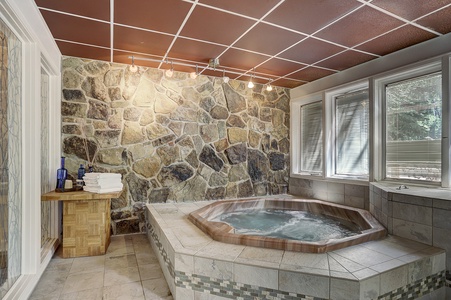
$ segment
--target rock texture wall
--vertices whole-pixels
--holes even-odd
[[[244,82],[231,80],[227,85],[221,78],[201,76],[191,80],[189,74],[175,72],[173,78],[167,78],[162,70],[141,67],[137,73],[129,72],[129,66],[68,57],[63,60],[62,121],[62,145],[68,171],[75,178],[79,163],[87,163],[87,147],[90,158],[98,151],[93,169],[102,172],[117,172],[123,175],[124,191],[120,198],[112,200],[112,226],[114,234],[137,232],[144,225],[142,211],[145,203],[173,201],[191,201],[236,198],[283,193],[287,192],[289,172],[289,93],[288,89],[276,88],[272,92],[262,91],[262,85],[258,85],[252,90],[247,88]]]

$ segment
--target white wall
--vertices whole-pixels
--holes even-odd
[[[58,166],[60,151],[60,134],[61,54],[36,5],[33,0],[0,0],[0,17],[16,34],[22,42],[23,47],[22,110],[22,195],[23,199],[22,230],[22,275],[4,299],[27,299],[43,272],[53,254],[51,249],[41,260],[40,224],[41,220],[40,210],[41,206],[40,195],[40,133],[41,64],[50,72],[50,125],[49,134],[52,138],[50,142],[50,154],[52,158],[49,164],[49,176],[53,175]],[[53,178],[49,179],[54,182]]]

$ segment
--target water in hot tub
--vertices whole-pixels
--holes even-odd
[[[313,242],[332,239],[337,239],[355,235],[360,233],[359,229],[356,225],[350,224],[346,224],[338,219],[323,215],[313,214],[309,212],[284,210],[264,209],[261,210],[250,209],[221,214],[211,221],[217,221],[224,222],[235,228],[235,233],[250,235],[266,236],[287,239]]]

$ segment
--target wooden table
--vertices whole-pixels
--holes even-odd
[[[100,255],[105,254],[110,242],[110,208],[111,198],[118,198],[121,192],[98,194],[84,191],[66,192],[63,193],[52,191],[41,196],[41,201],[63,201],[63,258]]]

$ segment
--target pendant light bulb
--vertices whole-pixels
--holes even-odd
[[[268,92],[273,90],[273,86],[272,88],[271,84],[268,84],[266,87],[266,91],[268,91]]]
[[[138,71],[138,67],[134,64],[134,58],[132,55],[132,64],[129,69],[130,71],[130,72],[134,73]]]
[[[171,68],[165,71],[165,75],[170,78],[171,77],[173,76],[173,64],[171,60]]]
[[[192,79],[196,79],[198,75],[198,66],[196,63],[196,70],[195,72],[191,72],[190,74],[190,78]]]
[[[253,88],[254,87],[254,83],[251,81],[249,81],[248,86],[248,88]]]
[[[228,83],[230,79],[228,76],[225,76],[225,68],[223,71],[223,81],[224,83]]]

